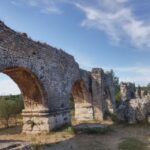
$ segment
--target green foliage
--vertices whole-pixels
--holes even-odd
[[[127,138],[123,140],[119,145],[119,150],[148,150],[148,148],[147,144],[135,138]]]
[[[101,127],[97,127],[87,128],[89,127],[85,128],[84,127],[82,128],[75,128],[74,131],[75,133],[79,133],[92,134],[106,134],[113,131],[111,127],[109,125],[108,127],[100,128]]]
[[[74,117],[75,113],[75,105],[73,95],[71,93],[69,103],[71,111],[70,114],[72,118]]]
[[[121,94],[120,90],[121,89],[117,90],[116,89],[115,94],[116,106],[120,106],[119,105],[121,101]]]
[[[9,119],[12,117],[16,118],[18,114],[20,114],[23,108],[23,101],[21,97],[21,95],[14,95],[16,96],[11,95],[9,96],[0,96],[0,119],[4,121],[3,124],[6,126],[4,127],[9,127]]]
[[[71,126],[69,126],[64,130],[71,134],[75,134],[74,128]]]
[[[148,91],[150,91],[150,83],[148,83],[147,88]]]
[[[115,89],[115,94],[116,106],[118,106],[120,104],[121,100],[121,96],[119,82],[119,78],[115,76],[115,74],[113,70],[111,70],[112,78],[113,78],[113,82]]]
[[[58,127],[52,130],[55,132],[64,131],[72,132],[72,128],[73,130],[72,126],[69,125],[71,124],[65,124],[65,125]]]
[[[142,86],[141,88],[139,85],[138,89],[139,88],[142,90],[146,91],[150,93],[150,84],[149,82],[146,86]]]
[[[74,103],[74,99],[72,93],[70,96],[70,102],[69,100],[71,110],[74,110],[74,106],[75,108]]]

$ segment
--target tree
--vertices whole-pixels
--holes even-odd
[[[14,103],[12,101],[8,101],[2,98],[0,101],[0,117],[4,120],[4,124],[7,129],[9,126],[9,120],[12,114],[13,110]]]
[[[113,83],[115,90],[115,97],[116,105],[118,106],[120,104],[121,98],[120,87],[119,83],[119,79],[115,74],[113,70],[111,70],[112,77]]]
[[[23,102],[21,98],[22,97],[18,95],[16,96],[9,95],[11,96],[1,96],[0,99],[0,117],[2,122],[3,120],[3,123],[7,129],[9,126],[9,121],[12,116],[15,120],[15,125],[17,120],[17,115],[20,114],[23,108]]]
[[[150,83],[148,83],[147,86],[147,91],[150,92]]]

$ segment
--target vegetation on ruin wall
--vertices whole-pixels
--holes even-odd
[[[119,79],[115,74],[113,70],[111,70],[112,78],[113,78],[113,82],[115,89],[115,96],[116,106],[120,106],[119,105],[121,101],[121,94],[120,90]]]
[[[17,125],[18,119],[20,116],[22,110],[24,106],[23,105],[23,101],[21,95],[10,95],[8,96],[0,96],[0,126],[2,126],[2,125],[6,127],[7,128],[12,125],[13,122],[13,125]]]
[[[115,89],[115,96],[116,106],[118,107],[120,105],[121,101],[121,95],[119,82],[119,78],[117,77],[116,76],[113,70],[111,70],[111,73],[113,78],[113,82]],[[145,92],[150,94],[150,83],[149,83],[145,86],[140,86],[136,87],[136,91],[137,89],[140,90],[144,90]]]
[[[147,86],[138,86],[139,89],[140,87],[140,89],[148,92],[149,94],[150,92],[150,83],[148,83]]]

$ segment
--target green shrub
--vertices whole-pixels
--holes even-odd
[[[82,128],[78,129],[78,128],[75,129],[75,133],[80,133],[93,134],[105,134],[112,131],[112,128],[110,127],[98,128],[100,127],[94,127],[90,128]]]
[[[23,102],[20,95],[14,95],[16,96],[9,95],[11,96],[0,96],[0,117],[1,121],[5,126],[6,128],[9,127],[9,121],[12,116],[16,121],[17,116],[21,113],[21,112],[23,108]],[[3,119],[3,123],[2,121]]]

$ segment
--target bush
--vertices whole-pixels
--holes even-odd
[[[75,128],[74,131],[75,133],[79,133],[92,134],[106,134],[113,131],[111,127],[109,126],[105,127],[101,127],[103,128],[97,127],[88,128],[90,127],[85,128],[87,127],[83,128]]]
[[[2,122],[5,126],[7,129],[9,126],[9,121],[12,116],[15,119],[15,123],[17,119],[16,119],[17,117],[21,112],[23,108],[23,102],[21,98],[22,97],[18,95],[16,96],[1,96],[0,99],[0,114],[1,122],[3,119],[3,122]]]
[[[121,101],[121,94],[120,90],[116,90],[115,94],[116,106],[118,107],[120,105]]]

